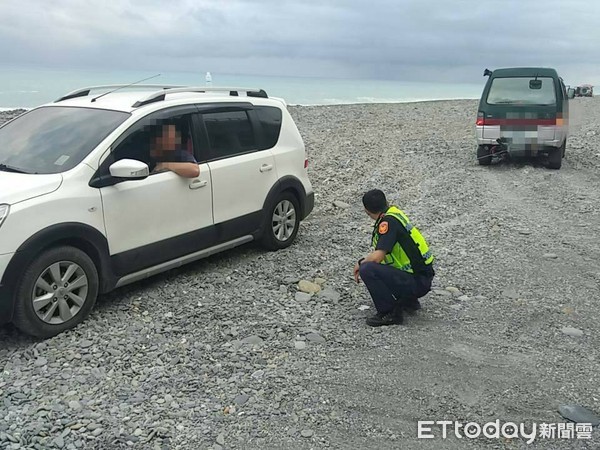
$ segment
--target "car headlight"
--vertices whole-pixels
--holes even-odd
[[[0,204],[0,226],[2,225],[5,219],[8,215],[10,207],[6,204]]]

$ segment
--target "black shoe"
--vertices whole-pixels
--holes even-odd
[[[422,308],[422,307],[418,299],[412,299],[402,304],[402,309],[408,313],[415,313]]]
[[[378,313],[370,317],[366,321],[367,325],[374,327],[401,324],[403,323],[403,317],[400,311],[396,311],[385,314]]]

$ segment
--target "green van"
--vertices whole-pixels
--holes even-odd
[[[547,156],[549,168],[560,169],[565,152],[568,129],[568,100],[572,93],[568,94],[565,84],[554,68],[503,68],[492,71],[486,70],[483,76],[489,76],[480,101],[476,123],[477,139],[477,157],[480,165],[489,165],[494,158],[501,155],[535,157],[542,155]]]

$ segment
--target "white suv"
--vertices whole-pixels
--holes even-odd
[[[40,337],[50,337],[76,325],[89,314],[99,294],[259,238],[268,249],[281,249],[293,244],[300,223],[314,208],[314,195],[307,173],[308,162],[303,141],[283,99],[269,98],[263,90],[145,85],[141,86],[97,86],[72,92],[53,103],[29,111],[0,127],[0,323],[12,322],[24,332]],[[155,171],[155,154],[151,150],[155,130],[167,124],[177,126],[179,152],[199,166],[188,179],[172,171]],[[108,89],[116,91],[97,96]]]

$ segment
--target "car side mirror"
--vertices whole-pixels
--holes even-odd
[[[573,99],[575,96],[575,89],[573,88],[569,88],[567,94],[569,99]]]
[[[149,176],[149,168],[147,164],[138,160],[128,159],[122,159],[110,165],[109,170],[111,176],[115,178],[130,179],[143,179]]]

